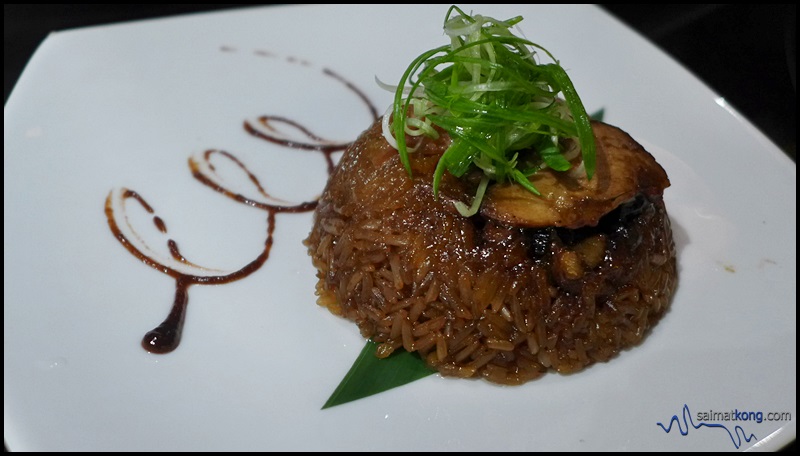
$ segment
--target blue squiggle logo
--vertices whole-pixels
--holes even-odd
[[[730,438],[736,449],[739,449],[744,441],[748,443],[752,440],[757,440],[757,437],[752,433],[748,436],[742,427],[738,425],[734,427],[732,433],[725,425],[717,423],[710,423],[702,422],[695,424],[692,419],[688,405],[684,404],[682,412],[682,421],[683,425],[681,425],[681,418],[674,414],[666,427],[660,422],[655,423],[659,426],[667,433],[671,431],[673,424],[677,424],[678,429],[683,437],[688,434],[690,424],[695,430],[702,427],[715,428],[720,428],[726,431]]]

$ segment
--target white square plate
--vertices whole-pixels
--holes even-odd
[[[224,271],[237,269],[255,258],[264,248],[268,212],[221,196],[194,179],[186,161],[210,149],[223,149],[238,157],[273,196],[292,201],[312,200],[325,186],[326,164],[321,154],[287,149],[247,134],[242,122],[268,114],[293,119],[322,137],[351,142],[373,118],[361,98],[326,69],[351,83],[382,112],[392,100],[373,80],[396,81],[413,57],[445,42],[441,32],[445,5],[317,5],[244,9],[53,33],[38,49],[7,102],[4,113],[4,439],[10,450],[114,451],[313,450],[537,451],[542,450],[693,450],[778,449],[796,437],[796,166],[755,128],[678,64],[597,7],[554,5],[463,5],[463,9],[503,19],[522,14],[524,35],[551,50],[568,71],[590,113],[605,108],[605,121],[623,128],[644,145],[666,169],[673,185],[664,193],[679,252],[680,283],[670,311],[641,346],[572,376],[551,375],[519,387],[500,387],[487,382],[430,377],[375,396],[325,410],[319,410],[364,346],[356,328],[314,304],[315,271],[302,243],[311,226],[311,213],[276,215],[273,251],[265,265],[243,280],[219,286],[191,286],[182,344],[171,354],[153,355],[140,347],[141,337],[166,317],[175,296],[175,281],[129,254],[111,234],[104,211],[105,198],[113,189],[132,188],[148,201],[190,262]],[[149,246],[168,257],[165,239],[140,206],[132,208],[129,222],[160,242]],[[754,412],[751,420],[700,422],[702,412]],[[240,169],[230,166],[220,172],[237,174],[243,191],[258,195]],[[669,434],[656,423],[673,424]]]

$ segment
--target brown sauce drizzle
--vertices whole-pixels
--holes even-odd
[[[164,222],[160,217],[156,216],[154,216],[153,221],[155,225],[160,232],[165,233],[168,231]]]
[[[176,242],[172,239],[169,239],[167,243],[170,252],[173,258],[178,261],[185,264],[191,264],[180,252]]]
[[[244,121],[244,129],[253,136],[287,147],[304,150],[319,151],[325,156],[329,175],[333,170],[334,166],[332,154],[347,148],[352,142],[340,143],[332,142],[324,139],[313,133],[309,129],[294,121],[281,116],[271,115],[258,117],[257,122],[263,129],[258,129],[249,121]],[[327,68],[322,69],[323,74],[339,82],[361,99],[368,108],[373,119],[377,119],[380,114],[364,93],[351,83],[335,72]],[[275,124],[285,124],[297,130],[311,142],[289,139],[281,135]],[[290,58],[289,62],[296,63]]]
[[[244,121],[244,128],[247,132],[256,137],[287,147],[297,149],[319,151],[324,155],[326,162],[329,175],[333,170],[334,166],[332,153],[346,149],[350,143],[327,143],[309,130],[301,125],[289,119],[278,116],[265,116],[258,117],[257,122],[265,129],[277,133],[278,129],[273,124],[281,123],[293,127],[301,132],[308,138],[317,143],[306,143],[284,138],[277,135],[271,135],[257,129],[248,121]]]
[[[317,200],[287,206],[253,200],[222,186],[204,172],[202,165],[197,159],[189,158],[189,167],[193,175],[199,182],[237,202],[263,210],[267,213],[266,237],[263,248],[256,257],[240,269],[226,274],[214,275],[196,275],[182,272],[161,262],[137,247],[123,232],[118,222],[122,216],[127,219],[124,209],[120,215],[114,211],[113,190],[105,200],[105,212],[109,228],[118,241],[135,257],[147,265],[175,279],[176,284],[174,300],[167,318],[155,328],[147,332],[141,342],[144,349],[157,354],[169,353],[177,348],[180,342],[188,303],[188,290],[191,285],[225,284],[245,278],[260,268],[268,259],[274,240],[276,213],[297,213],[313,211],[317,204]],[[281,116],[265,115],[258,118],[260,130],[248,122],[243,123],[245,131],[254,136],[291,149],[316,151],[322,153],[326,161],[329,175],[334,169],[332,154],[347,148],[352,142],[338,143],[321,138],[299,123]],[[212,174],[215,169],[210,159],[216,155],[228,160],[243,170],[260,194],[269,200],[273,200],[259,180],[236,156],[223,150],[213,149],[205,151],[202,158]],[[341,76],[328,69],[323,69],[322,74],[335,79],[364,102],[374,120],[379,116],[377,110],[363,92]],[[136,191],[124,188],[120,196],[122,209],[127,200],[134,200],[149,213],[155,214],[153,207]],[[167,246],[173,259],[180,263],[200,269],[209,270],[188,261],[181,253],[175,240],[168,239]],[[275,125],[283,123],[297,130],[304,136],[304,140],[294,140],[280,134]],[[160,233],[167,234],[167,226],[163,219],[154,215],[153,222]],[[308,66],[307,62],[289,57],[288,62]],[[222,52],[232,52],[236,49],[222,47]],[[256,55],[269,56],[263,51],[258,51]]]

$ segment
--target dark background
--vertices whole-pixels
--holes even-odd
[[[792,159],[796,160],[796,5],[723,5],[599,5],[621,20],[669,54],[725,99],[764,133]],[[4,104],[27,61],[50,31],[92,25],[252,5],[14,5],[4,4]],[[786,450],[795,449],[792,443]]]

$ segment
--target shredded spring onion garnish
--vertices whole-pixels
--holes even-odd
[[[475,166],[485,173],[472,205],[455,204],[463,216],[471,216],[477,212],[489,181],[515,182],[537,195],[538,191],[528,178],[545,167],[562,172],[581,166],[590,180],[595,170],[595,145],[589,117],[566,72],[545,48],[511,33],[510,28],[522,21],[521,15],[504,21],[480,15],[469,15],[452,5],[445,16],[444,30],[451,43],[423,53],[410,64],[396,87],[391,120],[385,114],[383,129],[387,141],[398,149],[401,161],[411,176],[409,156],[415,149],[408,146],[406,136],[438,138],[437,127],[447,132],[453,141],[439,160],[434,176],[433,191],[436,196],[445,170],[459,178]],[[538,63],[536,49],[542,51],[553,63]]]

